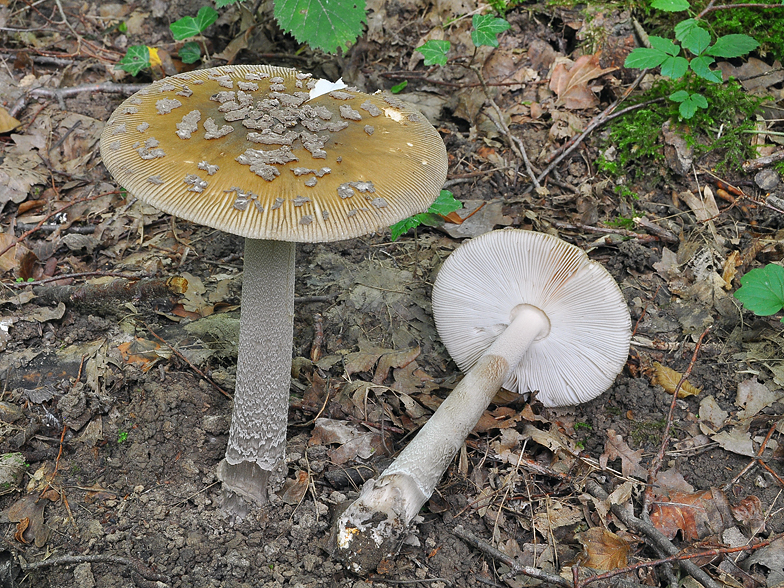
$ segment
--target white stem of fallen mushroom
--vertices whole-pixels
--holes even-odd
[[[511,369],[518,364],[533,341],[547,336],[551,325],[544,313],[531,305],[523,304],[513,310],[510,324],[497,338],[393,463],[374,481],[366,483],[359,496],[338,519],[337,532],[338,549],[354,549],[352,542],[357,535],[371,528],[373,516],[382,512],[390,522],[373,530],[373,538],[377,547],[405,529],[431,495],[445,470],[508,376]]]
[[[267,482],[272,471],[284,459],[288,413],[293,333],[295,263],[295,243],[246,238],[240,321],[240,334],[234,402],[226,459],[219,465],[218,474],[225,488],[261,504],[267,501]]]

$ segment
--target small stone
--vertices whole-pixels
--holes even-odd
[[[76,566],[74,570],[74,575],[75,585],[79,588],[93,588],[96,586],[95,579],[91,570],[91,563],[83,563]]]
[[[774,190],[780,184],[780,176],[774,169],[764,169],[755,174],[754,180],[758,187],[763,190],[768,191]]]

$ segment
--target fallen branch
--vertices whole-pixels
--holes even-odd
[[[64,102],[64,98],[85,93],[118,93],[130,95],[146,87],[146,84],[126,84],[102,83],[77,86],[68,88],[62,88],[56,89],[39,87],[30,91],[18,99],[9,110],[9,114],[14,118],[21,111],[32,98],[43,98],[56,99],[63,110],[65,107]]]
[[[163,582],[168,585],[173,581],[168,576],[154,572],[142,562],[138,560],[119,556],[107,555],[81,555],[77,556],[64,556],[36,562],[20,564],[22,571],[27,572],[47,567],[63,565],[77,565],[83,563],[106,563],[126,566],[134,573],[146,580],[153,582]]]

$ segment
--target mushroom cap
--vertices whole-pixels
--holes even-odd
[[[450,255],[438,273],[432,295],[433,311],[438,332],[451,356],[464,373],[471,367],[510,323],[512,311],[519,304],[529,304],[541,310],[550,320],[550,334],[532,342],[519,364],[513,367],[503,387],[518,393],[538,391],[537,398],[546,406],[561,406],[583,403],[595,398],[611,386],[627,359],[631,334],[630,314],[618,285],[603,266],[593,261],[579,248],[550,235],[522,230],[500,230],[485,234],[463,244]]]
[[[233,65],[184,73],[159,80],[127,99],[109,118],[100,141],[102,159],[114,178],[134,196],[172,215],[220,230],[250,238],[299,242],[335,241],[364,235],[426,210],[438,194],[446,177],[447,161],[444,144],[436,130],[418,111],[391,96],[363,94],[353,89],[336,90],[311,98],[310,92],[318,80],[292,69],[261,65]]]

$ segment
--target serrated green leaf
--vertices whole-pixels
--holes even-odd
[[[451,47],[451,43],[449,41],[441,40],[429,40],[419,47],[415,49],[424,56],[424,65],[435,65],[444,66],[447,62],[447,55]]]
[[[653,68],[658,66],[669,58],[668,54],[656,49],[648,48],[638,48],[630,52],[624,63],[624,67],[630,68],[643,69]]]
[[[672,40],[656,36],[649,36],[649,42],[652,48],[666,53],[667,55],[676,56],[680,53],[680,46],[673,42]]]
[[[217,8],[221,8],[243,1],[241,0],[215,0],[216,9]]]
[[[661,64],[661,74],[674,80],[682,77],[687,72],[689,64],[689,61],[683,57],[669,57]]]
[[[441,190],[439,195],[433,203],[429,206],[428,212],[445,216],[452,212],[460,209],[463,207],[463,203],[455,199],[452,192],[448,190]]]
[[[701,55],[710,44],[711,38],[709,32],[701,27],[695,19],[688,19],[675,26],[675,30],[676,38],[681,42],[682,46],[689,50],[694,55]]]
[[[336,53],[338,48],[345,49],[354,43],[363,30],[363,24],[366,19],[365,0],[275,0],[274,5],[274,15],[281,28],[286,32],[292,34],[298,42],[307,43],[312,49],[320,49],[328,53]]]
[[[712,70],[708,67],[715,62],[714,58],[709,56],[704,55],[699,57],[692,59],[690,63],[690,67],[695,74],[701,78],[714,83],[722,83],[723,79],[721,70]]]
[[[670,95],[669,97],[672,101],[677,102],[682,102],[688,99],[690,95],[686,90],[680,90]]]
[[[408,83],[408,80],[403,80],[403,81],[395,85],[394,85],[390,88],[390,92],[393,94],[397,94],[407,87]]]
[[[202,6],[195,17],[187,16],[176,21],[169,26],[175,40],[182,40],[199,35],[218,19],[218,12],[210,6]]]
[[[201,58],[201,52],[198,43],[192,41],[184,44],[178,53],[183,63],[188,64],[194,63]]]
[[[678,12],[687,10],[691,7],[687,0],[653,0],[651,6],[656,9],[668,12]]]
[[[762,268],[754,269],[746,273],[741,279],[742,286],[733,295],[749,310],[759,316],[769,316],[781,310],[784,306],[784,268],[775,264],[769,264]]]
[[[391,240],[396,241],[401,236],[405,234],[410,230],[420,225],[422,223],[415,217],[410,217],[390,226],[391,234]]]
[[[473,29],[471,33],[472,41],[476,47],[485,46],[498,47],[499,43],[496,35],[507,30],[511,27],[509,22],[502,18],[496,17],[491,14],[485,15],[475,14],[472,18]]]
[[[114,68],[125,71],[135,76],[142,70],[150,66],[150,56],[148,47],[145,45],[135,45],[128,48],[125,55],[117,64]]]
[[[706,98],[700,94],[691,94],[684,100],[680,102],[679,109],[680,115],[685,119],[691,119],[695,114],[698,109],[704,109],[708,107],[708,103]]]
[[[708,48],[707,53],[716,57],[731,58],[739,57],[745,55],[759,46],[758,42],[750,36],[742,34],[733,34],[720,37],[713,46]]]

